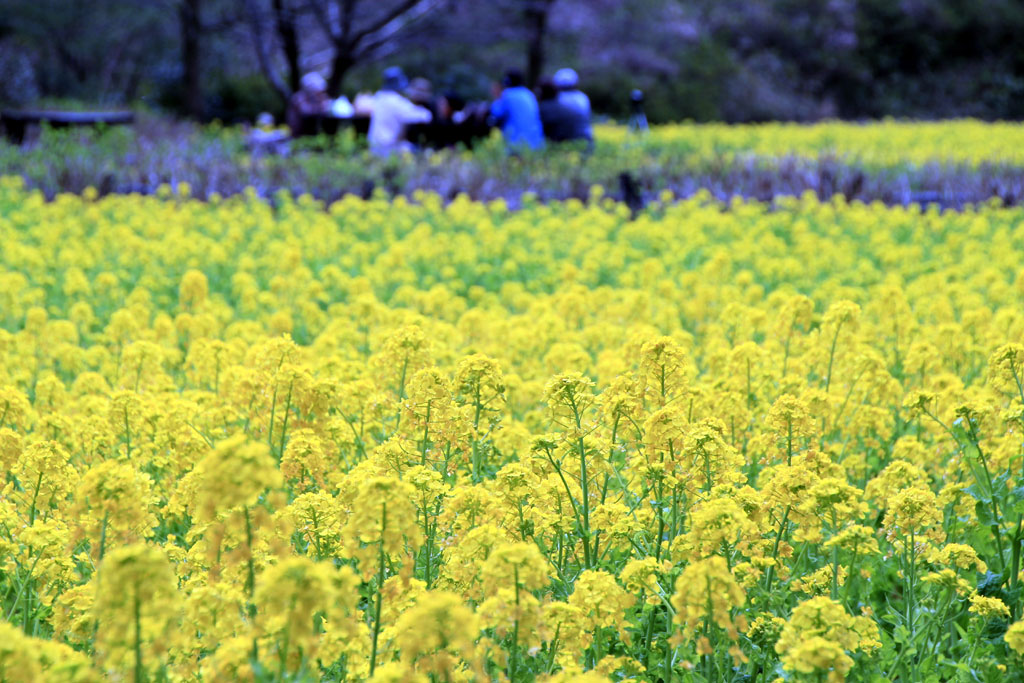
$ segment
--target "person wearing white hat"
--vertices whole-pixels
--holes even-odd
[[[558,91],[557,101],[572,113],[572,119],[571,130],[566,139],[584,139],[590,141],[594,140],[591,125],[591,105],[588,96],[578,88],[578,75],[576,71],[570,68],[562,68],[555,72],[551,81]]]
[[[330,100],[327,95],[327,83],[319,73],[311,72],[304,75],[300,81],[300,89],[290,97],[286,114],[286,121],[294,137],[302,135],[315,133],[319,125],[315,118],[325,113],[330,105]]]

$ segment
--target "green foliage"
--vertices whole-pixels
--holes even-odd
[[[574,145],[552,145],[542,153],[509,158],[497,131],[470,151],[453,148],[382,160],[367,153],[365,140],[350,133],[291,141],[289,153],[281,156],[248,149],[244,127],[196,126],[139,112],[135,126],[92,129],[45,130],[22,148],[0,141],[0,174],[17,174],[49,196],[94,187],[102,194],[114,192],[155,193],[162,183],[188,182],[196,196],[234,195],[251,186],[260,196],[271,197],[281,188],[331,201],[349,193],[367,197],[377,190],[392,195],[432,190],[448,201],[461,193],[481,200],[502,199],[519,207],[526,192],[542,202],[567,198],[588,199],[596,186],[604,195],[624,197],[622,173],[631,174],[639,202],[653,202],[663,190],[686,197],[704,188],[722,199],[738,195],[766,200],[811,191],[826,199],[837,193],[853,199],[891,203],[934,202],[956,207],[997,197],[1010,204],[1024,200],[1020,164],[1003,156],[990,159],[992,134],[985,125],[962,122],[933,127],[931,147],[922,148],[921,131],[903,124],[801,128],[776,127],[680,126],[654,128],[648,135],[632,135],[617,127],[598,126],[596,148],[590,153]],[[950,151],[975,149],[964,138],[966,131],[988,145],[982,156],[935,157]],[[886,125],[903,141],[878,143]],[[962,144],[954,149],[945,144],[954,138]],[[848,136],[873,136],[873,142]]]
[[[285,104],[280,97],[261,76],[253,74],[247,76],[224,79],[209,97],[206,109],[210,118],[216,118],[226,122],[253,121],[260,112],[272,112],[279,120],[283,117]]]

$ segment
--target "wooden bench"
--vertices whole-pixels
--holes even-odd
[[[411,142],[421,148],[435,148],[451,147],[461,143],[468,148],[472,148],[475,142],[488,136],[490,132],[490,126],[484,121],[468,120],[461,123],[435,122],[409,125],[406,129],[406,138]]]
[[[27,127],[33,125],[47,124],[54,128],[62,128],[75,126],[122,125],[134,123],[134,113],[121,111],[88,111],[76,112],[39,110],[35,111],[25,111],[5,110],[0,113],[0,119],[8,139],[15,144],[20,144],[24,141]]]
[[[325,134],[329,136],[335,136],[339,131],[351,128],[358,135],[365,136],[368,132],[370,121],[370,116],[359,115],[351,117],[337,117],[329,114],[311,115],[301,117],[299,130],[293,137],[304,137]]]
[[[485,121],[474,118],[458,124],[441,122],[434,122],[408,125],[406,129],[406,138],[414,144],[422,148],[438,148],[452,146],[460,142],[470,148],[476,140],[487,137],[490,128]],[[366,136],[369,130],[370,116],[360,115],[347,118],[336,117],[329,115],[303,117],[298,137],[321,134],[332,136],[343,130],[352,129],[359,136]]]

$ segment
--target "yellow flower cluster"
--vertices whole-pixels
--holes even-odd
[[[1019,166],[1023,160],[1020,144],[1024,143],[1024,129],[1015,122],[991,123],[973,120],[961,120],[923,123],[886,120],[867,125],[830,121],[810,125],[778,122],[738,126],[718,123],[665,125],[655,126],[641,142],[624,127],[607,125],[596,126],[595,133],[599,141],[622,147],[638,145],[649,152],[680,151],[692,158],[708,159],[721,155],[728,157],[760,157],[764,159],[786,155],[815,158],[825,154],[862,161],[874,167],[935,162],[949,162],[975,165],[986,162],[1002,162]]]
[[[794,609],[790,620],[783,628],[775,648],[782,656],[783,666],[790,671],[806,674],[818,674],[827,673],[829,680],[843,681],[854,662],[846,651],[872,650],[880,646],[877,637],[877,628],[869,617],[851,617],[840,604],[823,596],[812,598],[800,604]]]
[[[654,204],[636,216],[609,199],[507,207],[439,197],[343,199],[330,205],[281,193],[271,205],[248,195],[202,202],[181,196],[42,197],[9,177],[0,184],[0,678],[43,680],[658,680],[787,677],[794,679],[954,678],[961,660],[990,680],[1024,649],[1021,596],[1024,500],[1020,437],[1024,424],[1024,210],[991,204],[959,212],[794,198],[721,205],[706,195]],[[920,128],[937,146],[951,133]]]

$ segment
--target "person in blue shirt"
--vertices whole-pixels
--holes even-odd
[[[512,152],[528,148],[534,150],[542,148],[544,144],[544,138],[537,99],[531,90],[525,87],[523,74],[517,70],[510,70],[504,78],[502,90],[491,106],[490,113],[493,122],[501,129],[507,145]]]

